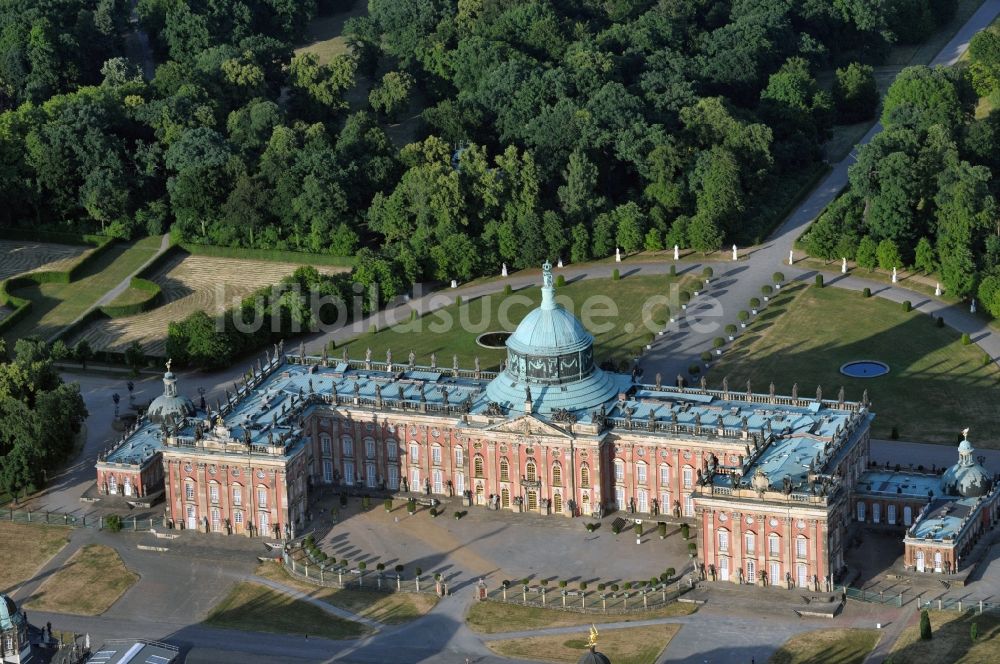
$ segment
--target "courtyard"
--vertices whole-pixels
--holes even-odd
[[[666,540],[659,539],[655,521],[646,521],[639,545],[631,524],[617,535],[611,531],[614,518],[629,516],[619,512],[599,520],[495,511],[480,506],[462,507],[459,499],[443,500],[441,516],[431,517],[429,509],[421,506],[413,516],[407,513],[405,502],[395,500],[392,512],[386,512],[380,499],[372,499],[372,508],[362,510],[360,498],[352,497],[344,508],[332,494],[312,507],[316,542],[327,555],[356,562],[365,561],[371,570],[381,561],[390,570],[402,563],[405,577],[410,579],[419,567],[428,581],[439,572],[455,592],[485,579],[490,588],[497,588],[504,579],[514,584],[529,578],[534,585],[545,579],[556,598],[559,581],[565,581],[576,589],[581,581],[593,588],[599,583],[614,584],[637,583],[661,575],[668,568],[674,568],[677,578],[689,570],[688,541],[684,541],[677,526],[668,526]],[[600,523],[594,532],[588,532],[585,523]],[[331,509],[337,509],[336,523],[331,515]],[[456,520],[455,511],[466,514]]]

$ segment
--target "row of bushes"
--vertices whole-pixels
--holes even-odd
[[[9,315],[0,322],[0,333],[4,332],[15,325],[19,321],[30,311],[32,305],[31,301],[14,295],[10,291],[17,287],[30,284],[22,278],[14,278],[0,281],[0,306],[10,306],[13,310]]]
[[[676,569],[669,567],[657,577],[632,582],[616,583],[599,583],[595,586],[597,591],[603,593],[607,591],[613,592],[639,590],[644,588],[651,589],[663,584],[669,584],[676,576]],[[543,578],[538,580],[538,584],[545,590],[552,581],[559,589],[567,589],[570,583],[566,580],[552,580]],[[531,585],[531,579],[526,578],[518,580],[502,580],[502,586],[507,589],[516,584],[526,588]],[[591,584],[585,581],[581,581],[577,584],[579,591],[587,591]]]
[[[249,260],[257,260],[285,262],[307,265],[319,265],[338,266],[348,268],[353,267],[356,263],[354,256],[336,256],[324,254],[317,254],[283,250],[241,248],[243,247],[229,247],[182,242],[177,245],[191,254],[213,257]]]

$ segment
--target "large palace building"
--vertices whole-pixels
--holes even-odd
[[[914,567],[930,570],[936,555],[927,533],[952,533],[947,546],[962,548],[997,520],[997,489],[970,455],[949,489],[925,495],[926,477],[869,470],[870,413],[867,401],[807,397],[740,390],[636,383],[631,376],[603,371],[594,362],[593,339],[576,318],[556,303],[550,266],[544,266],[541,305],[527,315],[507,341],[507,358],[499,373],[437,366],[416,366],[412,352],[406,362],[341,359],[288,354],[279,346],[212,409],[179,396],[173,373],[164,374],[164,394],[151,404],[147,417],[99,459],[96,469],[99,493],[164,498],[167,519],[177,527],[213,532],[289,537],[302,527],[312,491],[321,485],[362,492],[419,493],[463,497],[469,505],[561,516],[599,516],[618,509],[645,520],[665,515],[698,525],[698,557],[706,575],[728,581],[819,588],[842,571],[848,531],[859,523],[883,518],[907,530],[908,557],[912,539]],[[927,526],[947,508],[951,531]],[[894,481],[912,489],[884,495]]]

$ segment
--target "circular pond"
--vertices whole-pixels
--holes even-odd
[[[888,374],[890,370],[889,366],[882,362],[870,360],[861,360],[847,363],[840,367],[840,372],[845,375],[856,378],[872,378]]]
[[[501,331],[494,331],[481,334],[476,340],[477,344],[485,348],[498,349],[504,349],[507,339],[511,336],[511,332]]]

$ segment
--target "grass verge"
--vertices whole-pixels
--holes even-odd
[[[466,621],[470,628],[478,632],[488,634],[516,631],[541,629],[612,622],[628,622],[658,618],[688,615],[695,612],[697,608],[696,604],[675,602],[662,608],[635,614],[588,614],[488,601],[475,603],[470,609],[466,617]]]
[[[65,527],[21,524],[0,521],[0,551],[3,551],[4,562],[0,567],[0,592],[9,593],[17,586],[30,578],[42,565],[63,548],[69,539],[69,529]]]
[[[72,555],[62,567],[46,580],[29,600],[28,605],[33,609],[52,612],[85,615],[100,615],[113,605],[138,579],[138,575],[127,569],[118,554],[113,548],[102,545],[87,545]]]
[[[878,642],[881,634],[878,630],[868,629],[823,629],[796,634],[787,640],[769,660],[769,664],[861,664]]]
[[[437,604],[437,597],[427,593],[387,593],[375,591],[320,587],[300,580],[288,574],[282,566],[272,561],[258,565],[257,575],[286,585],[323,601],[361,616],[389,625],[401,624],[425,615]]]
[[[654,662],[680,629],[681,625],[667,624],[659,625],[608,630],[600,634],[598,650],[616,664],[647,664]],[[502,656],[563,664],[574,664],[586,652],[588,640],[585,634],[569,638],[563,635],[541,636],[486,642],[490,649]]]
[[[886,661],[895,664],[926,664],[932,662],[945,662],[957,664],[993,664],[1000,659],[1000,617],[989,614],[978,615],[945,611],[929,611],[932,630],[932,640],[924,641],[919,639],[919,623],[916,619],[900,635]],[[978,634],[976,641],[971,638],[972,626],[975,622]]]
[[[343,639],[356,638],[367,634],[370,630],[361,624],[339,618],[328,613],[319,607],[256,583],[240,582],[230,592],[210,613],[203,623],[214,627],[247,631],[302,635],[312,635],[332,639]]]

